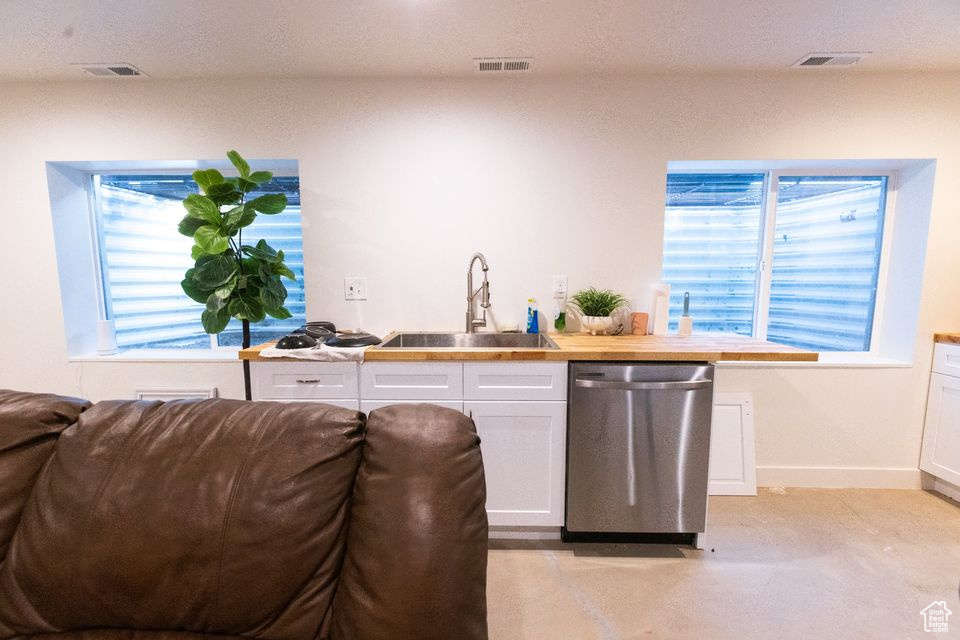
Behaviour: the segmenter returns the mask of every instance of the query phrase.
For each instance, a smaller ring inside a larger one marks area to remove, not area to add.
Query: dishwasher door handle
[[[575,382],[575,386],[584,388],[607,389],[634,391],[659,390],[694,390],[708,387],[713,381],[709,379],[705,379],[690,381],[666,381],[644,382],[610,381],[577,378]]]

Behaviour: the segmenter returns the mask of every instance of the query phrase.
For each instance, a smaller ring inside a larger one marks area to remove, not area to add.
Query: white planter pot
[[[581,323],[582,327],[594,335],[607,329],[612,325],[613,321],[612,316],[581,316]]]

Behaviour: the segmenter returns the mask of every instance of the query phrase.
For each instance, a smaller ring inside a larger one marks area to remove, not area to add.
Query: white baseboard
[[[917,489],[921,488],[921,471],[917,468],[840,467],[767,466],[757,466],[757,485],[764,487],[834,488]]]

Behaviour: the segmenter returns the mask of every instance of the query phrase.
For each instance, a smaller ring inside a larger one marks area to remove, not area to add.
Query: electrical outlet
[[[345,300],[367,300],[367,277],[344,277],[344,288]]]
[[[552,286],[553,296],[557,298],[566,296],[568,291],[568,279],[566,275],[553,275],[553,288]]]

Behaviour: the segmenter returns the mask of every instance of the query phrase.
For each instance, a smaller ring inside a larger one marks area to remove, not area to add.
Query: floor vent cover
[[[869,52],[849,52],[845,53],[814,53],[808,54],[790,66],[797,68],[826,67],[847,67],[855,65],[863,59]]]
[[[475,71],[483,73],[517,73],[528,72],[532,69],[533,58],[474,58],[474,65]]]
[[[97,77],[111,78],[122,77],[148,77],[143,72],[134,66],[127,63],[72,63],[72,66],[79,68],[89,75]]]

